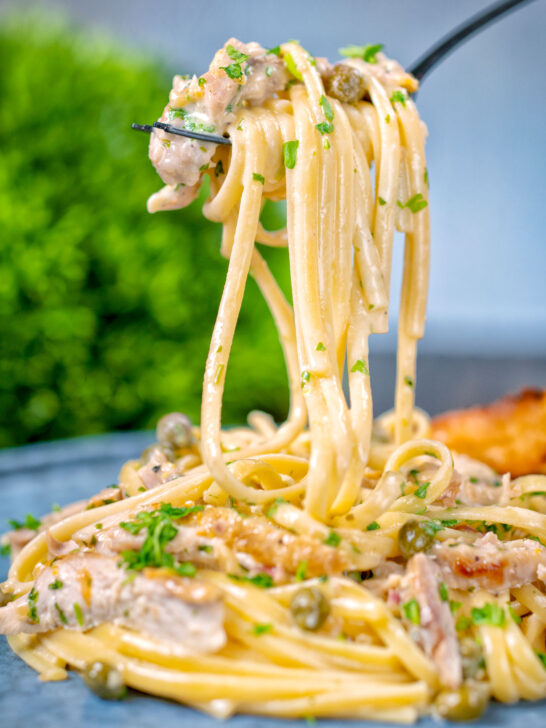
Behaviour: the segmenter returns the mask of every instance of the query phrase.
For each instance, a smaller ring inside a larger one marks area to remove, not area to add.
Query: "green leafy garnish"
[[[334,124],[328,121],[324,121],[316,125],[316,127],[321,134],[326,134],[330,133],[334,131]]]
[[[266,77],[271,77],[274,69],[273,68],[272,66],[267,66],[265,69],[265,73]]]
[[[390,98],[391,103],[399,102],[400,103],[405,107],[407,98],[406,94],[402,91],[401,90],[397,90],[392,93],[392,94]]]
[[[217,178],[220,174],[224,174],[224,170],[222,160],[219,160],[216,164],[214,169],[214,173]]]
[[[37,613],[37,600],[40,593],[33,587],[30,591],[28,595],[28,616],[30,621],[36,624],[38,624],[40,621],[39,617]]]
[[[384,44],[370,44],[364,46],[354,45],[350,45],[339,49],[339,54],[345,57],[358,58],[372,64],[377,64],[376,54],[383,49]]]
[[[380,529],[380,524],[376,521],[374,521],[370,523],[366,528],[367,531],[371,531],[375,530]]]
[[[311,376],[310,372],[308,370],[304,370],[301,375],[301,384],[302,388],[305,384],[309,383]]]
[[[280,45],[277,46],[266,51],[267,54],[273,54],[277,56],[281,55],[280,54]]]
[[[13,530],[19,530],[23,528],[33,530],[37,530],[41,525],[41,521],[30,514],[27,514],[24,522],[20,522],[14,519],[10,519],[6,522],[11,526]]]
[[[323,110],[325,118],[329,121],[333,121],[334,117],[334,113],[331,104],[327,98],[324,94],[319,98],[319,103]]]
[[[56,579],[48,585],[48,588],[52,590],[56,590],[60,589],[64,586],[63,582],[58,579]]]
[[[305,560],[301,560],[298,564],[295,574],[295,581],[303,581],[307,578],[306,573],[307,575],[307,568],[308,562]]]
[[[468,617],[464,615],[458,616],[455,626],[457,631],[465,631],[470,628],[472,624],[472,620]]]
[[[283,144],[283,158],[285,167],[289,169],[294,169],[297,159],[297,151],[299,144],[299,140],[291,140],[293,141],[288,141]]]
[[[226,48],[226,52],[230,59],[237,63],[241,63],[248,60],[249,56],[241,51],[237,50],[233,45],[228,45]]]
[[[61,608],[56,602],[54,605],[59,617],[60,622],[65,625],[69,623],[65,614]]]
[[[517,625],[521,624],[522,620],[521,616],[516,613],[511,604],[508,605],[508,610],[513,620]]]
[[[79,604],[78,603],[74,603],[73,607],[74,613],[75,616],[77,621],[80,626],[83,626],[84,622],[84,620],[82,610]]]
[[[418,193],[414,195],[405,203],[398,201],[397,202],[398,207],[402,209],[407,208],[414,214],[427,207],[428,203],[423,197],[422,193]]]
[[[256,635],[261,635],[269,632],[273,630],[273,625],[270,623],[258,623],[253,626],[252,633]]]
[[[472,621],[477,625],[483,624],[501,627],[505,625],[505,612],[497,603],[486,603],[481,607],[476,607],[472,608],[471,613]]]
[[[325,345],[321,342],[319,342],[316,347],[316,351],[325,351],[326,349]]]
[[[338,547],[341,541],[341,536],[337,532],[332,530],[323,542],[324,544],[333,547]]]
[[[351,373],[360,372],[364,374],[369,375],[369,371],[366,362],[360,359],[356,360],[356,361],[351,368]]]
[[[212,545],[208,544],[201,544],[197,547],[200,552],[211,553],[213,552],[213,548]]]
[[[541,652],[537,650],[535,650],[535,653],[545,669],[546,669],[546,653]]]
[[[413,380],[409,376],[405,376],[404,379],[405,384],[410,387],[413,387]]]
[[[242,576],[234,574],[228,574],[229,578],[235,581],[246,582],[253,584],[255,586],[262,588],[270,588],[274,586],[273,578],[268,574],[260,573],[252,577]]]
[[[439,585],[438,589],[439,595],[442,601],[447,602],[449,599],[449,595],[448,588],[445,582],[441,582]]]
[[[420,623],[420,610],[419,605],[416,599],[412,598],[411,600],[402,605],[402,610],[404,615],[408,620],[414,624],[419,625]]]
[[[428,488],[430,486],[430,482],[427,481],[419,485],[419,487],[415,490],[414,495],[418,498],[423,499],[426,497]]]
[[[281,497],[279,497],[273,502],[266,513],[267,518],[272,518],[275,514],[279,506],[279,505],[287,503],[287,501]]]
[[[264,185],[265,181],[265,179],[263,175],[254,172],[253,175],[253,179],[259,182],[263,185]]]
[[[0,556],[4,556],[2,557],[9,556],[11,553],[11,544],[8,543],[0,545]]]
[[[292,76],[298,80],[302,81],[303,77],[297,68],[295,61],[290,53],[285,53],[283,55],[286,66],[287,69]]]
[[[381,197],[378,197],[378,201],[380,206],[382,206],[386,205],[386,200]]]

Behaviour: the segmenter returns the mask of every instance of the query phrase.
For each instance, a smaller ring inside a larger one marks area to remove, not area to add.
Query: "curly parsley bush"
[[[0,368],[0,446],[10,446],[26,442],[114,430],[151,427],[163,413],[179,408],[198,421],[204,364],[227,265],[219,256],[220,229],[201,218],[201,201],[182,211],[149,215],[145,208],[146,198],[162,184],[147,158],[147,138],[129,129],[132,121],[148,121],[158,116],[167,99],[171,75],[157,63],[102,39],[90,38],[60,22],[19,16],[0,26]],[[227,423],[241,422],[249,408],[262,407],[281,417],[286,409],[285,372],[275,330],[254,282],[247,291],[228,373],[223,419]],[[268,250],[273,269],[286,283],[288,271],[281,252]]]

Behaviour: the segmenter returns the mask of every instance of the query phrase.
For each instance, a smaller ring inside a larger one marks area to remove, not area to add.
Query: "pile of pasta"
[[[505,505],[448,506],[440,502],[453,480],[454,460],[447,446],[430,438],[430,421],[414,404],[416,346],[424,331],[429,265],[429,218],[424,126],[406,89],[387,89],[374,75],[366,76],[369,99],[347,105],[327,96],[314,60],[294,41],[281,47],[293,60],[302,79],[258,108],[244,107],[228,130],[233,148],[218,148],[214,162],[221,162],[226,174],[210,175],[211,194],[203,214],[223,225],[221,252],[230,262],[205,369],[201,426],[190,449],[176,454],[177,477],[145,492],[138,471],[143,462],[126,463],[119,478],[124,499],[67,517],[48,531],[62,543],[83,527],[122,513],[132,514],[159,504],[225,506],[342,550],[350,567],[336,576],[307,578],[304,571],[284,583],[263,585],[219,571],[200,569],[197,576],[219,588],[226,608],[227,645],[217,654],[179,656],[159,640],[108,622],[86,632],[61,629],[51,634],[10,637],[10,645],[24,660],[51,679],[64,678],[66,666],[82,670],[95,659],[117,666],[126,685],[225,717],[240,712],[288,717],[336,716],[410,723],[429,710],[440,689],[438,671],[390,604],[365,586],[368,573],[390,561],[400,563],[400,531],[409,520],[436,525],[435,538],[471,540],[478,534],[476,524],[509,529],[546,542],[546,518],[535,498],[514,498]],[[465,636],[481,644],[484,661],[482,682],[496,699],[506,702],[546,697],[546,671],[537,653],[544,650],[546,595],[537,584],[497,593],[449,589],[458,617],[466,617]],[[248,275],[256,280],[273,315],[285,355],[291,397],[289,417],[280,427],[264,413],[251,412],[248,427],[221,430],[222,390]],[[394,410],[373,422],[368,346],[369,335],[387,331],[391,264],[395,229],[405,234],[403,275],[398,330],[398,359]],[[294,594],[303,586],[318,587],[331,605],[326,628],[308,632],[295,624],[290,607]],[[36,567],[49,561],[46,534],[41,532],[14,560],[7,584],[21,593],[30,588]],[[256,244],[288,248],[293,306],[287,301]],[[269,232],[259,223],[264,200],[287,200],[287,229]],[[506,617],[501,624],[472,623],[471,613],[485,604],[495,604]],[[545,491],[545,476],[525,476],[516,484],[522,494]],[[348,397],[342,383],[346,372]]]

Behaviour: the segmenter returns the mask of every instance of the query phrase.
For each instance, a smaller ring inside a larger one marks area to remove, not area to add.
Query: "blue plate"
[[[133,728],[162,727],[218,728],[219,721],[169,701],[157,699],[133,692],[121,704],[102,701],[89,692],[76,675],[71,675],[68,681],[42,684],[35,673],[12,653],[4,638],[0,636],[0,728],[62,728],[117,728],[123,725]],[[138,455],[153,439],[152,433],[140,433],[118,434],[27,446],[0,451],[0,532],[7,518],[23,520],[27,512],[38,516],[50,510],[52,503],[64,504],[86,497],[115,481],[122,462]],[[536,703],[507,706],[493,703],[485,717],[473,725],[485,728],[536,726],[546,725],[546,700]],[[241,716],[229,720],[229,728],[303,728],[304,722]],[[358,724],[346,721],[322,720],[316,723],[321,728]],[[7,559],[0,557],[0,581],[5,578],[9,564]],[[433,728],[438,722],[427,719],[418,724],[424,728]],[[367,728],[378,728],[386,724],[366,723]]]

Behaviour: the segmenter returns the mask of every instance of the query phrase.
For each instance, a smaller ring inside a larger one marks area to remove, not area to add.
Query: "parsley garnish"
[[[404,615],[408,620],[414,624],[419,625],[420,623],[420,610],[419,605],[416,599],[412,598],[411,600],[402,605],[402,610]]]
[[[65,625],[69,623],[65,614],[59,605],[55,602],[54,606],[58,614],[60,622]]]
[[[437,521],[424,521],[421,525],[427,534],[435,536],[437,532],[443,530],[445,526],[441,522]]]
[[[215,176],[217,177],[221,174],[224,174],[224,170],[222,160],[219,160],[216,164],[214,171]]]
[[[8,543],[0,545],[0,556],[9,556],[11,553],[11,544]]]
[[[472,620],[466,616],[462,615],[458,617],[455,626],[457,631],[466,631],[472,624]]]
[[[30,514],[27,514],[24,522],[20,522],[14,519],[10,519],[6,522],[15,530],[19,530],[23,528],[33,530],[37,530],[41,525],[41,521]]]
[[[410,387],[413,387],[413,381],[409,376],[405,376],[404,379],[405,384]]]
[[[386,200],[381,197],[378,197],[378,201],[380,206],[382,206],[386,205]]]
[[[330,133],[334,131],[334,124],[328,121],[324,121],[316,125],[316,127],[321,134],[326,134]]]
[[[281,55],[280,54],[280,45],[277,46],[266,51],[267,54],[273,54],[277,56]]]
[[[284,53],[284,59],[288,72],[298,80],[302,81],[303,77],[297,68],[295,61],[290,53]]]
[[[472,608],[471,613],[472,621],[478,625],[483,624],[501,627],[505,625],[505,612],[497,603],[485,603],[482,607],[478,608],[476,607]]]
[[[272,631],[273,627],[272,623],[258,623],[253,626],[252,633],[256,635],[261,635],[268,632]]]
[[[214,384],[218,384],[220,382],[223,370],[224,370],[224,364],[219,364],[216,371],[214,380]]]
[[[382,44],[370,44],[364,46],[352,45],[338,49],[339,54],[346,57],[359,58],[369,63],[374,64],[377,64],[376,54],[383,49],[384,45]]]
[[[234,574],[228,574],[229,578],[236,581],[252,583],[255,586],[262,588],[270,588],[274,586],[273,578],[268,574],[260,573],[252,577],[242,576]]]
[[[366,362],[360,359],[356,360],[356,361],[351,368],[351,373],[360,372],[364,374],[369,375],[369,371]]]
[[[194,564],[184,562],[180,563],[175,562],[173,554],[165,552],[165,546],[174,539],[179,531],[172,521],[184,518],[193,513],[202,511],[204,507],[200,505],[178,508],[164,502],[160,508],[153,512],[145,511],[138,513],[134,522],[121,522],[120,526],[134,535],[138,534],[143,528],[147,529],[147,535],[139,551],[133,550],[126,550],[121,553],[122,561],[127,569],[139,571],[147,567],[166,567],[172,569],[181,576],[194,576],[196,572]]]
[[[28,595],[28,616],[30,621],[36,624],[38,624],[40,621],[39,617],[37,613],[37,600],[40,593],[33,587]]]
[[[263,185],[264,185],[265,181],[265,179],[263,175],[254,172],[253,175],[253,179],[259,182]]]
[[[414,195],[405,203],[398,201],[397,202],[398,207],[402,209],[407,208],[414,214],[427,207],[428,203],[423,197],[422,193],[418,193]]]
[[[366,531],[371,531],[375,530],[380,529],[380,525],[377,521],[373,521],[366,527]]]
[[[443,602],[447,602],[449,599],[449,595],[448,588],[445,582],[441,582],[439,585],[438,589],[439,595],[441,599]]]
[[[272,518],[275,514],[278,508],[281,504],[287,503],[287,501],[281,497],[279,497],[274,501],[266,513],[267,518]]]
[[[299,144],[299,140],[295,140],[291,141],[288,141],[283,144],[283,154],[284,164],[286,168],[291,169],[295,167],[297,156],[297,151]]]
[[[546,669],[546,653],[543,653],[537,650],[535,650],[535,653],[545,669]]]
[[[337,532],[332,530],[327,537],[323,542],[324,544],[333,547],[338,547],[341,541],[341,536]]]
[[[331,104],[327,98],[324,94],[319,98],[319,103],[323,110],[325,118],[329,121],[333,121],[334,117],[334,113]]]
[[[391,103],[399,102],[400,103],[405,107],[407,98],[406,94],[402,91],[401,90],[397,90],[395,91],[394,91],[390,98]]]
[[[310,372],[308,370],[304,370],[301,375],[301,385],[303,388],[305,384],[309,383],[311,376]]]
[[[238,50],[232,45],[228,45],[226,48],[226,52],[230,59],[237,63],[241,63],[247,60],[249,57],[248,55]]]
[[[82,610],[79,604],[78,603],[74,603],[73,607],[74,613],[75,616],[77,621],[80,626],[83,626],[84,622],[84,620]]]
[[[273,68],[272,66],[267,66],[265,69],[265,73],[266,77],[271,77],[274,69]]]
[[[198,80],[198,85],[201,87],[203,87],[206,83],[207,82],[205,78],[204,77],[200,77]]]
[[[458,601],[453,600],[449,600],[449,607],[452,614],[455,614],[458,609],[462,606],[462,603]]]
[[[430,485],[430,481],[429,483],[428,481],[423,483],[415,490],[414,495],[418,498],[423,499],[426,497],[428,488]]]
[[[316,347],[316,351],[325,351],[326,349],[325,345],[321,342],[319,342]]]
[[[521,624],[522,620],[521,616],[516,613],[511,604],[508,605],[508,610],[513,620],[517,625]]]
[[[197,547],[200,552],[211,553],[213,552],[213,548],[212,545],[208,544],[201,544]]]
[[[64,586],[63,582],[58,579],[56,579],[48,585],[48,588],[52,590],[56,590],[60,589]]]
[[[305,560],[301,560],[298,564],[295,574],[295,581],[304,581],[307,577],[307,570],[308,562]]]

